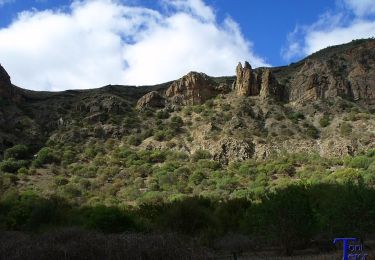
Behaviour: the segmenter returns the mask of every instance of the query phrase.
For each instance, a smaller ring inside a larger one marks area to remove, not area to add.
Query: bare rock
[[[221,139],[218,144],[218,148],[215,154],[214,155],[214,159],[218,161],[223,164],[228,164],[229,161],[241,161],[252,158],[254,154],[254,144],[249,140],[239,140],[229,137]]]
[[[139,109],[145,108],[146,107],[150,107],[161,108],[165,106],[165,100],[157,91],[153,91],[146,94],[138,100],[136,107]]]
[[[242,96],[252,96],[259,95],[259,87],[256,83],[255,77],[252,69],[250,64],[246,61],[243,68],[241,63],[238,64],[236,68],[236,91],[237,95]]]
[[[165,95],[169,100],[172,104],[185,105],[195,105],[204,103],[208,99],[216,96],[219,92],[215,87],[215,85],[207,75],[203,73],[191,72],[186,75],[180,79],[172,83],[170,87],[166,90]]]
[[[303,103],[320,99],[324,99],[337,97],[346,98],[354,101],[363,100],[375,100],[375,41],[368,41],[360,47],[356,46],[349,47],[344,51],[337,52],[327,55],[323,58],[309,58],[299,65],[292,77],[290,87],[289,98],[291,102],[298,103]]]
[[[282,86],[280,86],[274,76],[269,69],[265,69],[262,73],[261,85],[260,90],[260,97],[263,99],[267,99],[274,98],[278,100],[282,100],[283,98],[283,91]]]

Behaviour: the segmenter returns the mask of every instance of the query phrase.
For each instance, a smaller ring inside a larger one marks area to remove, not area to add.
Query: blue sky
[[[135,0],[0,0],[0,63],[6,68],[15,84],[26,88],[38,90],[56,90],[99,87],[108,84],[126,84],[133,85],[154,84],[178,78],[192,70],[201,71],[214,76],[234,74],[234,69],[238,61],[248,60],[253,67],[286,65],[318,50],[325,47],[350,41],[357,38],[375,37],[375,0],[290,0],[286,1],[272,0]]]

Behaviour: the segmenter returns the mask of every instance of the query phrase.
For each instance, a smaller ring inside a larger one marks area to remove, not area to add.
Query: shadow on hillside
[[[340,246],[334,247],[331,241],[336,237],[360,237],[364,243],[373,238],[375,227],[375,190],[362,185],[346,184],[317,184],[315,185],[291,185],[274,193],[265,193],[260,201],[250,201],[246,199],[237,199],[226,201],[220,201],[206,198],[194,197],[163,204],[145,204],[138,207],[123,209],[116,207],[95,206],[91,207],[79,207],[71,205],[61,198],[43,198],[33,195],[27,194],[3,198],[0,204],[0,227],[2,231],[0,237],[0,259],[161,259],[191,259],[210,258],[214,255],[230,254],[235,258],[245,252],[263,252],[269,250],[275,251],[279,255],[288,255],[308,249],[315,254],[339,250]]]

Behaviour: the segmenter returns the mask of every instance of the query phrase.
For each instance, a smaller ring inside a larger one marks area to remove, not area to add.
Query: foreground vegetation
[[[106,233],[121,233],[126,232],[160,234],[178,234],[195,240],[199,245],[233,252],[245,250],[258,250],[272,246],[277,246],[285,254],[292,254],[294,249],[320,245],[322,250],[332,249],[331,242],[332,237],[350,236],[359,237],[365,240],[371,239],[375,229],[375,208],[373,202],[375,198],[375,190],[359,184],[326,184],[298,185],[294,184],[272,192],[267,192],[256,202],[244,199],[217,200],[199,197],[180,199],[167,203],[142,204],[136,207],[108,207],[104,206],[82,207],[70,204],[65,200],[57,197],[41,198],[34,194],[23,194],[3,197],[0,206],[0,220],[2,230],[15,230],[33,232],[42,232],[53,228],[72,227],[78,227],[89,230],[97,230]]]
[[[30,232],[43,232],[52,228],[73,227],[110,233],[120,233],[125,232],[163,234],[175,233],[194,239],[199,245],[214,248],[218,243],[228,251],[257,250],[269,246],[277,246],[286,254],[292,254],[293,250],[324,242],[329,249],[332,237],[353,236],[370,239],[375,231],[375,188],[375,152],[371,150],[358,156],[335,159],[322,158],[317,155],[294,154],[281,156],[265,161],[250,160],[222,165],[212,160],[209,151],[198,151],[191,156],[173,151],[139,151],[126,147],[115,147],[107,142],[101,146],[86,147],[81,155],[87,156],[87,162],[81,157],[80,162],[69,163],[76,160],[74,151],[58,150],[58,146],[43,148],[32,160],[27,153],[27,147],[17,146],[6,151],[4,160],[0,165],[2,194],[0,204],[0,229]]]

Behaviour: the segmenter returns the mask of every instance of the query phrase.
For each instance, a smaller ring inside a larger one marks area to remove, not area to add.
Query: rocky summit
[[[22,89],[11,84],[10,77],[3,67],[0,68],[0,156],[8,148],[17,144],[29,144],[35,152],[49,142],[69,142],[85,144],[94,140],[105,140],[112,138],[121,142],[130,136],[137,139],[135,147],[139,149],[170,149],[192,153],[198,150],[210,150],[214,159],[222,163],[253,158],[258,159],[288,151],[296,151],[316,153],[326,156],[353,154],[374,146],[375,54],[375,39],[357,40],[344,45],[329,47],[289,66],[269,68],[252,68],[249,62],[240,63],[234,68],[235,76],[221,77],[211,77],[203,73],[191,72],[175,81],[153,86],[136,87],[132,86],[107,86],[99,89],[56,92],[39,92]],[[163,137],[155,137],[155,133],[144,134],[147,130],[159,128],[170,116],[181,118],[181,124],[178,131],[168,134],[158,131]]]

